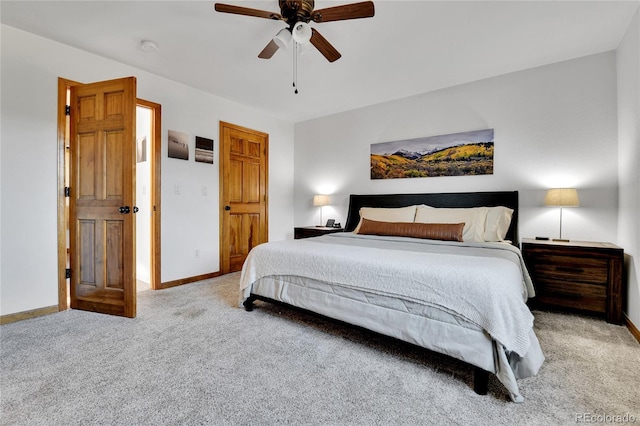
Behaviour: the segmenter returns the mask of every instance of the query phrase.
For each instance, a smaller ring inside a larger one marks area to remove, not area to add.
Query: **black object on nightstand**
[[[333,233],[342,232],[345,230],[342,228],[328,227],[314,226],[309,226],[305,227],[294,227],[294,238],[299,239],[320,236]]]
[[[616,324],[623,324],[622,312],[624,291],[622,274],[624,253],[622,248],[610,243],[575,241],[563,242],[522,239],[522,254],[533,281],[536,293],[535,304],[544,307],[566,308],[594,314],[605,317],[608,322]]]

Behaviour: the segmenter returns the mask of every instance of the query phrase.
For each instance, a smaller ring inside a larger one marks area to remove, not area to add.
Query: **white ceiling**
[[[315,49],[298,58],[298,95],[293,93],[293,55],[291,50],[278,52],[268,61],[256,56],[284,24],[279,21],[214,12],[213,1],[2,1],[0,13],[1,22],[165,77],[237,102],[251,106],[288,121],[296,122],[524,69],[616,49],[640,2],[634,1],[421,1],[375,0],[375,18],[311,24],[342,53],[342,58],[331,64]],[[226,3],[279,12],[278,0],[262,1],[222,0]],[[160,47],[154,54],[140,50],[141,40],[152,40]],[[316,0],[316,9],[354,2],[344,1]]]

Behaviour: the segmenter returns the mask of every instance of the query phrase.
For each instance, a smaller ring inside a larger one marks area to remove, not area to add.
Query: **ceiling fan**
[[[310,21],[318,23],[373,17],[374,13],[374,6],[372,1],[367,1],[314,10],[314,0],[279,0],[280,13],[273,12],[219,3],[215,3],[215,10],[219,12],[250,16],[275,20],[280,20],[286,23],[288,27],[280,31],[257,56],[263,59],[270,59],[280,47],[286,47],[290,38],[303,45],[309,42],[330,62],[336,61],[341,55],[316,29],[309,26]]]

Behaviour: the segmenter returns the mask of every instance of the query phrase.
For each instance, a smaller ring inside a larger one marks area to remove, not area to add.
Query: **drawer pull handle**
[[[555,292],[553,295],[553,296],[567,299],[572,299],[577,300],[582,298],[583,296],[579,294],[563,292]]]
[[[585,269],[579,268],[565,267],[557,266],[555,269],[560,272],[577,273],[583,273]]]

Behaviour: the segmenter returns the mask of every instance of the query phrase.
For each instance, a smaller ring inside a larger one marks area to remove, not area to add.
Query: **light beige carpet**
[[[146,291],[138,294],[138,318],[127,319],[72,310],[0,327],[0,425],[57,425],[96,424],[122,425],[243,424],[414,425],[418,424],[507,425],[578,424],[604,416],[626,416],[640,423],[640,346],[625,328],[587,317],[536,311],[536,331],[547,359],[537,377],[518,381],[526,402],[519,404],[510,402],[502,385],[492,376],[486,397],[472,392],[472,368],[450,358],[368,332],[280,306],[258,302],[253,313],[238,308],[237,273],[223,277],[160,291]]]

